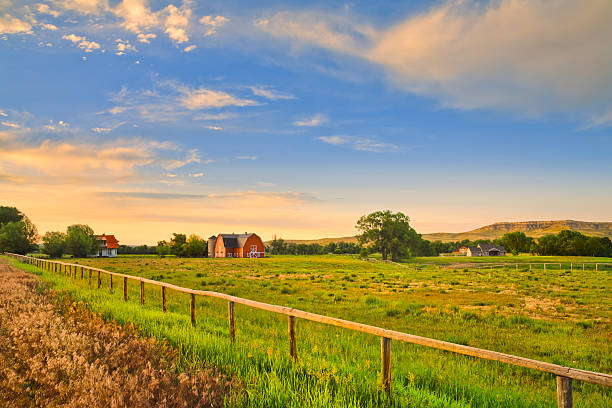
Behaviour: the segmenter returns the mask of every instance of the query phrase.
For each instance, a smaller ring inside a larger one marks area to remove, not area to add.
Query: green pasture
[[[278,256],[262,259],[189,259],[128,256],[111,259],[78,259],[73,262],[203,290],[211,290],[420,335],[604,373],[612,373],[612,268],[569,270],[569,262],[583,262],[568,258],[553,257],[545,262],[567,262],[567,267],[529,270],[529,264],[482,269],[452,267],[459,262],[443,265],[409,264],[405,267],[360,261],[353,256]],[[84,302],[94,311],[125,324],[135,323],[143,334],[163,339],[179,348],[185,364],[209,363],[242,379],[248,396],[239,401],[228,401],[228,405],[264,406],[375,407],[556,407],[555,379],[553,375],[394,341],[392,345],[393,392],[390,400],[380,389],[380,341],[378,337],[300,320],[297,325],[299,361],[292,364],[288,357],[287,317],[236,305],[237,343],[230,343],[226,301],[197,297],[197,325],[192,327],[189,320],[189,296],[167,290],[168,312],[162,313],[160,288],[145,286],[145,307],[140,306],[138,282],[130,282],[128,303],[123,300],[123,281],[115,278],[112,294],[109,279],[103,276],[101,289],[96,289],[96,274],[90,288],[86,271],[84,280],[70,278],[22,264],[22,268],[38,273],[63,294]],[[574,385],[575,407],[612,406],[612,389],[575,381]],[[506,257],[508,261],[542,262],[543,257]],[[590,258],[585,263],[605,260]]]

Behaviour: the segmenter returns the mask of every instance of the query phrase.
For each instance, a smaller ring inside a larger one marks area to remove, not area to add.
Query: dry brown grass
[[[68,303],[58,304],[51,293],[40,291],[37,278],[0,262],[0,406],[23,407],[222,407],[224,398],[239,389],[236,383],[228,380],[211,369],[201,369],[180,373],[176,369],[176,351],[151,340],[143,339],[115,324],[107,323],[78,305]]]

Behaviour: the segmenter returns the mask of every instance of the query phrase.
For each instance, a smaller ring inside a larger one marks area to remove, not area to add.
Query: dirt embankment
[[[124,330],[119,325],[106,323],[100,318],[73,304],[58,304],[52,295],[39,290],[39,281],[33,276],[0,262],[0,406],[25,407],[221,407],[225,396],[239,387],[210,369],[177,374],[175,351],[152,340],[146,340]]]

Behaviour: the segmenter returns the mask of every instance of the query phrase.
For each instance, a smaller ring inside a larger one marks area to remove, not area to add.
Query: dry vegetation
[[[220,407],[231,391],[237,389],[236,384],[219,375],[212,369],[192,369],[182,373],[177,370],[177,353],[171,348],[151,340],[145,340],[115,324],[103,322],[102,318],[69,301],[59,302],[53,294],[42,290],[36,277],[0,262],[0,379],[0,406],[23,407],[35,406],[90,407]]]

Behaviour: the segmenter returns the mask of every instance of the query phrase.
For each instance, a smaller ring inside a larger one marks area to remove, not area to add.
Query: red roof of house
[[[99,236],[96,236],[97,239],[106,241],[106,248],[111,249],[117,249],[119,248],[118,241],[115,237],[114,235],[109,235],[103,234]]]

